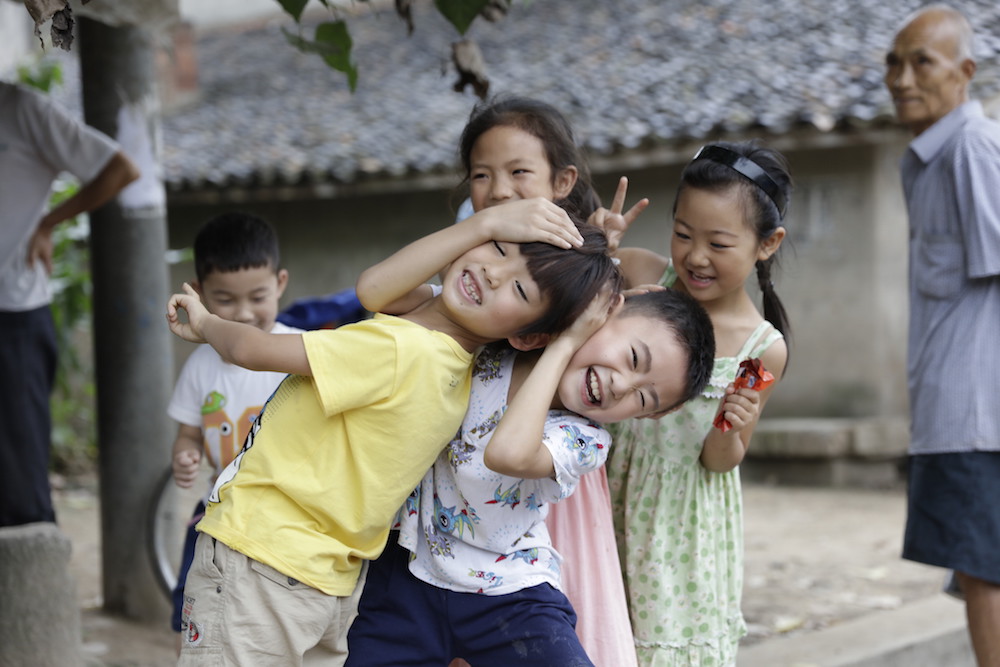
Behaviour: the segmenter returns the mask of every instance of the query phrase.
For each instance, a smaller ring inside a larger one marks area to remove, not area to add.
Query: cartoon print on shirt
[[[434,530],[433,526],[429,525],[424,528],[424,536],[430,553],[435,556],[451,558],[455,557],[451,547],[451,542],[447,536],[439,534]]]
[[[531,493],[525,501],[526,507],[530,510],[539,512],[544,503],[540,503],[536,493]]]
[[[581,465],[593,465],[598,459],[598,450],[604,449],[604,444],[596,440],[592,435],[586,434],[575,424],[561,424],[559,427],[562,432],[565,439],[564,442],[573,449],[577,450],[577,459]]]
[[[461,465],[471,461],[476,449],[474,445],[464,443],[460,433],[449,444],[447,451],[448,460],[453,469],[457,469]]]
[[[480,570],[476,570],[470,569],[468,575],[469,577],[482,580],[488,584],[485,588],[496,588],[502,585],[503,581],[503,577],[495,572],[488,572]],[[478,592],[481,593],[485,590],[481,587]]]
[[[505,411],[506,410],[497,410],[491,414],[488,418],[484,420],[469,430],[469,433],[478,437],[483,437],[484,435],[491,434],[496,428]]]
[[[478,355],[475,363],[473,372],[475,377],[481,380],[484,384],[496,379],[500,376],[500,368],[502,359],[505,353],[501,348],[497,348],[487,347]]]
[[[520,480],[505,491],[502,491],[503,483],[499,484],[494,492],[493,499],[485,501],[488,504],[500,504],[504,506],[510,506],[513,510],[520,502]]]
[[[232,480],[238,472],[243,456],[252,448],[256,435],[259,431],[266,412],[267,406],[279,390],[276,390],[261,409],[253,421],[239,454],[225,467],[219,475],[208,498],[208,503],[218,503],[220,499],[219,493],[222,486]],[[302,376],[293,376],[289,375],[282,383],[286,382],[297,377],[299,381],[303,380]]]
[[[421,487],[417,486],[414,490],[407,498],[405,502],[405,507],[408,515],[414,515],[418,513],[421,495]]]
[[[262,409],[260,405],[247,406],[235,420],[225,409],[228,402],[227,397],[218,391],[212,390],[205,398],[200,409],[202,419],[203,447],[210,464],[217,469],[221,469],[229,465],[245,441],[252,427],[254,421]]]
[[[536,546],[528,549],[516,551],[510,554],[502,554],[498,556],[495,562],[499,562],[509,558],[515,560],[519,559],[530,565],[533,565],[537,562],[539,554],[539,550]]]
[[[467,507],[458,512],[455,511],[455,506],[445,508],[436,493],[434,499],[434,505],[436,525],[435,529],[450,535],[457,534],[460,538],[464,536],[464,532],[467,526],[471,536],[475,538],[475,531],[473,525],[480,520],[474,511]]]

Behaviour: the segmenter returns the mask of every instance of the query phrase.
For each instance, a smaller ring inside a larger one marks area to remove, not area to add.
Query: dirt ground
[[[781,635],[808,633],[861,615],[877,613],[940,592],[944,571],[900,560],[899,556],[906,502],[902,490],[864,490],[748,485],[744,487],[746,554],[744,612],[750,631],[744,642],[745,647]],[[92,485],[55,492],[60,524],[73,543],[72,573],[77,583],[82,615],[84,649],[87,667],[158,667],[174,664],[173,636],[168,627],[145,626],[111,617],[101,612],[99,509]]]

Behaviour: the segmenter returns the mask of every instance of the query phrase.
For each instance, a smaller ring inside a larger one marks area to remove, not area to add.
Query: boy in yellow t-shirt
[[[169,300],[166,316],[173,332],[189,341],[210,343],[225,360],[248,368],[291,373],[267,403],[236,460],[221,475],[209,499],[185,593],[181,664],[264,664],[280,655],[283,664],[298,664],[304,657],[338,664],[346,658],[346,636],[363,583],[362,563],[382,552],[393,515],[458,428],[467,407],[473,351],[487,342],[507,338],[519,349],[531,349],[568,326],[605,285],[616,284],[617,274],[599,229],[573,223],[563,209],[540,198],[494,207],[495,215],[474,217],[410,244],[393,257],[409,279],[426,280],[437,272],[443,248],[450,261],[439,295],[400,318],[383,315],[338,329],[276,336],[208,314],[191,288]],[[180,322],[178,309],[187,311],[188,323]]]

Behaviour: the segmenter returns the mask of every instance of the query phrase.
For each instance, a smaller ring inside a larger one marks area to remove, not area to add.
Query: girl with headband
[[[784,158],[779,152],[750,143],[705,145],[683,171],[675,202],[670,258],[639,248],[622,248],[618,252],[627,287],[655,283],[690,293],[705,307],[714,325],[717,354],[710,384],[702,394],[661,419],[629,420],[618,425],[607,467],[639,665],[734,665],[739,639],[747,633],[740,606],[743,581],[742,499],[738,467],[749,446],[751,435],[776,382],[759,392],[732,386],[740,363],[758,357],[767,371],[780,380],[789,356],[784,338],[789,332],[785,311],[774,290],[770,270],[786,232],[782,224],[792,184]],[[763,299],[763,315],[745,288],[746,278],[755,271]],[[720,414],[732,427],[724,431],[712,425]]]

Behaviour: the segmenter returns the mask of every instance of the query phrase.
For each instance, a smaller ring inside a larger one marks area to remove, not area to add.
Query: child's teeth
[[[590,393],[595,402],[600,403],[601,401],[599,382],[596,373],[592,370],[588,372],[589,386]]]
[[[468,294],[474,299],[477,304],[481,304],[481,298],[471,277],[467,272],[463,276],[463,284]]]

